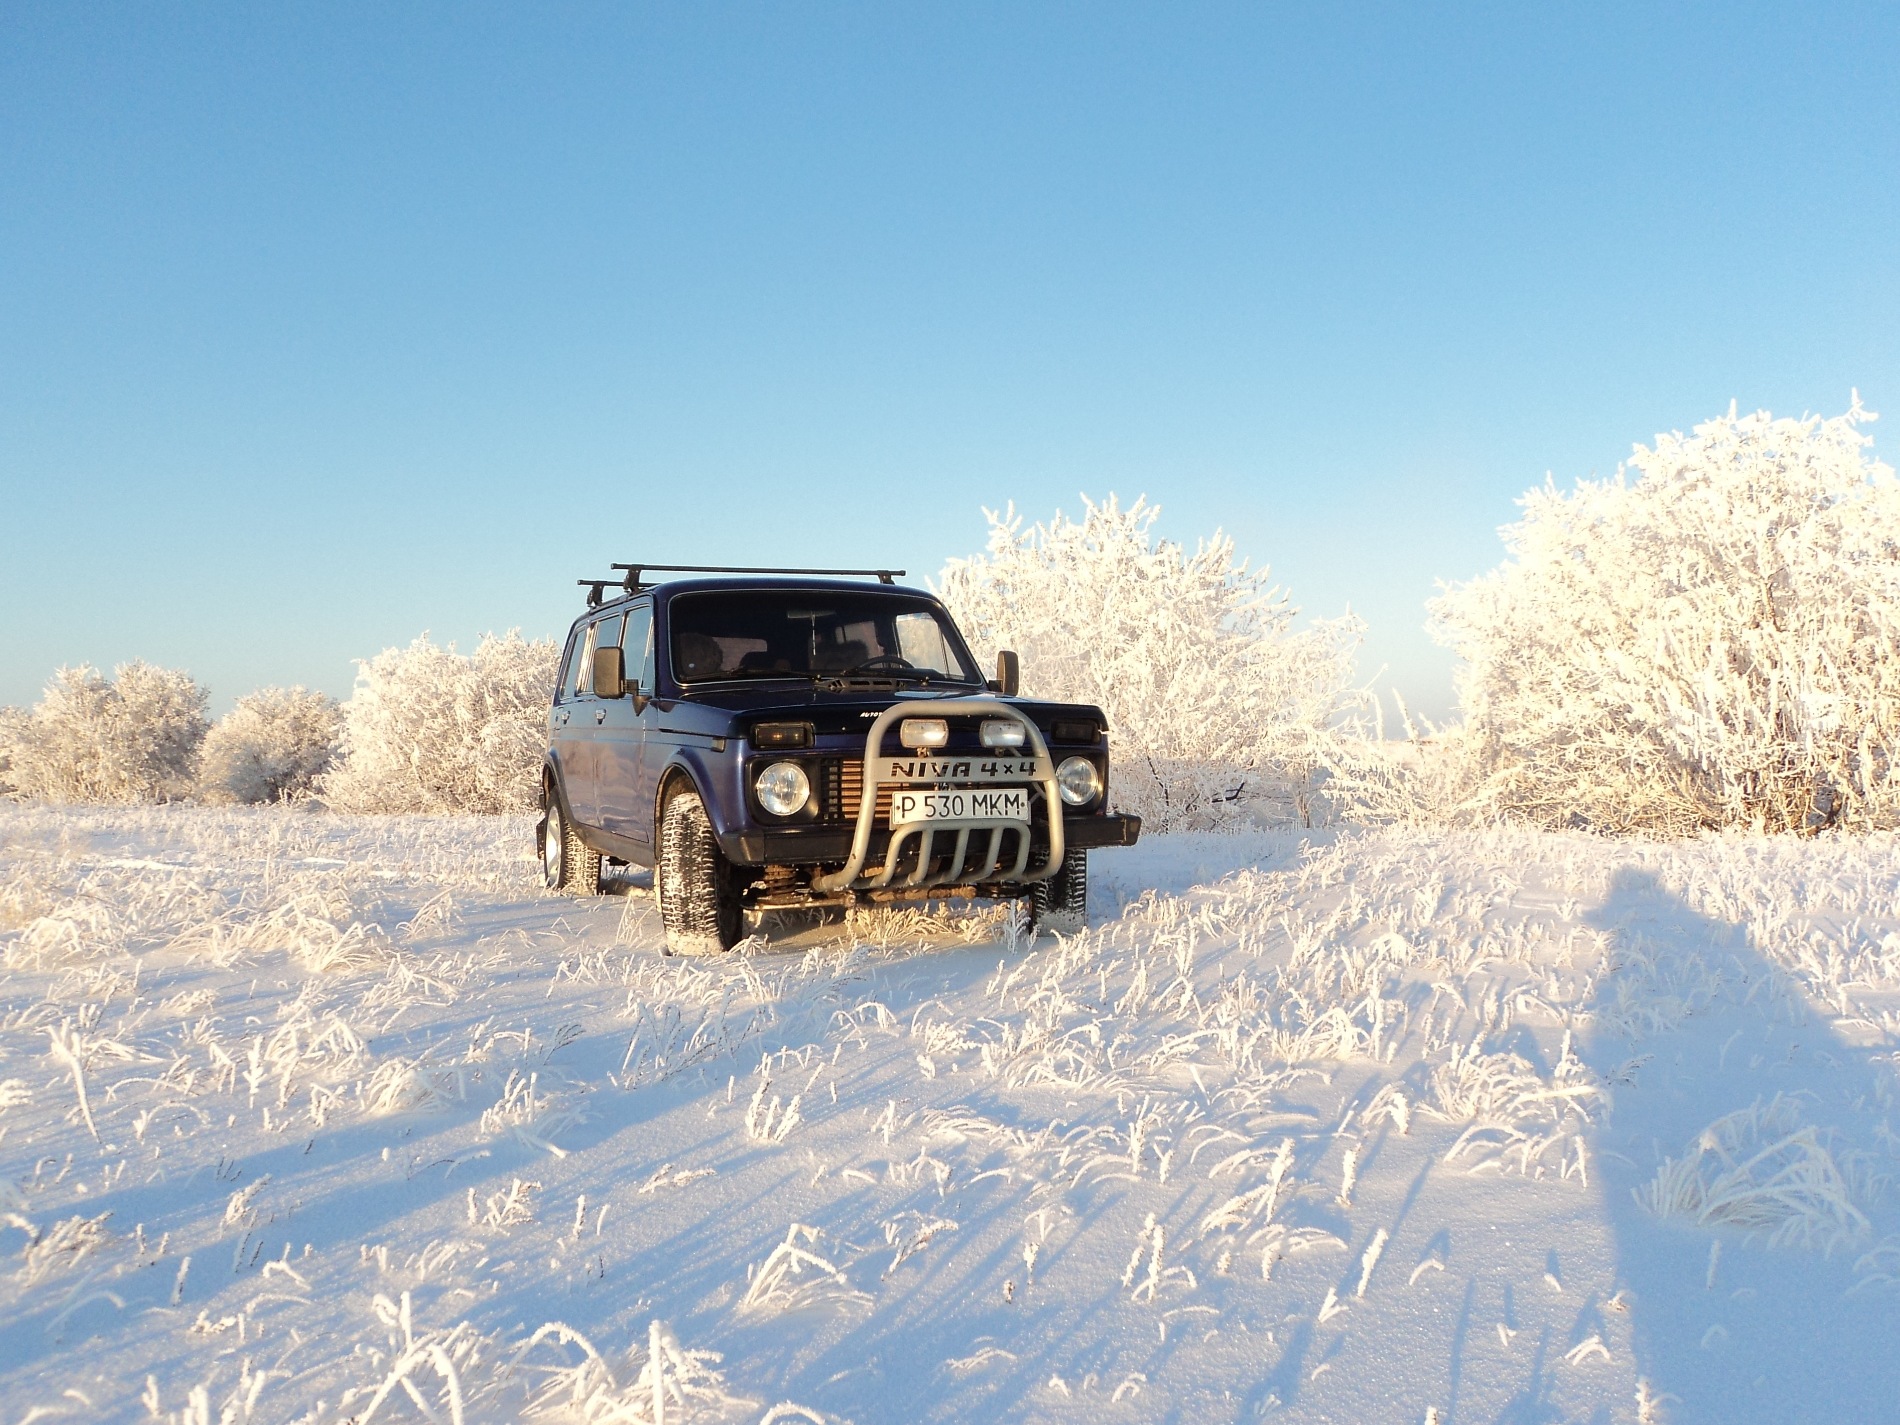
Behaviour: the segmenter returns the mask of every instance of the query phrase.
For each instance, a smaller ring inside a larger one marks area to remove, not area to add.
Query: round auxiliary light
[[[1026,730],[1023,724],[1012,719],[986,719],[980,725],[980,742],[986,748],[991,749],[1023,747],[1026,742]]]
[[[769,765],[759,776],[756,787],[759,803],[768,812],[777,816],[791,816],[805,807],[810,795],[810,783],[805,771],[794,762],[780,762]]]
[[[946,745],[948,740],[948,724],[943,718],[905,718],[900,724],[900,740],[903,745],[914,750],[940,748]]]
[[[1087,758],[1075,756],[1066,759],[1058,766],[1056,778],[1059,792],[1064,801],[1073,806],[1083,806],[1093,801],[1100,795],[1102,788],[1101,777],[1094,763]]]

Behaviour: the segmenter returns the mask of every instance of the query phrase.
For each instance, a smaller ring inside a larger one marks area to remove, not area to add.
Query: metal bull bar
[[[953,883],[979,883],[993,879],[1024,883],[1047,879],[1061,867],[1065,853],[1063,811],[1052,758],[1036,724],[1018,710],[990,697],[901,702],[878,714],[867,735],[860,803],[850,857],[840,870],[813,879],[814,891],[873,890],[890,886],[895,878],[901,853],[911,840],[921,837],[915,869],[900,883],[906,887],[927,887]],[[1005,778],[1012,783],[1031,782],[1041,787],[1047,800],[1050,844],[1047,863],[1030,870],[1030,823],[992,817],[975,817],[894,825],[883,866],[867,875],[865,871],[880,786],[989,781],[975,766],[985,760],[1019,764]],[[883,738],[892,724],[906,717],[993,716],[1023,724],[1031,757],[1012,757],[992,751],[976,757],[920,754],[901,757],[884,757]],[[929,874],[936,834],[954,831],[956,839],[947,869],[935,875]],[[966,866],[971,832],[988,832],[987,856],[974,868]],[[1015,834],[1018,843],[1013,866],[999,873],[998,866],[1004,835]],[[936,763],[943,769],[927,776],[917,775],[918,763]]]

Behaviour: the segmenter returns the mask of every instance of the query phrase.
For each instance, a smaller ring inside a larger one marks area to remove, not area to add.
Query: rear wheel
[[[705,955],[726,952],[743,937],[743,912],[738,875],[719,847],[700,796],[694,791],[681,791],[667,802],[662,818],[655,881],[668,952],[683,955]]]
[[[1061,868],[1051,877],[1036,884],[1030,899],[1032,934],[1047,930],[1062,934],[1076,934],[1087,927],[1087,849],[1071,849],[1066,852]]]
[[[545,884],[552,889],[587,895],[600,894],[602,879],[602,860],[600,854],[585,845],[563,812],[558,798],[550,789],[546,814],[542,825],[541,846]]]

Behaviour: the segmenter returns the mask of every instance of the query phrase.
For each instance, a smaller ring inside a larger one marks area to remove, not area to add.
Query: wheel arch
[[[662,772],[656,785],[653,822],[656,851],[657,855],[659,833],[668,803],[683,791],[691,791],[699,796],[703,805],[707,805],[707,794],[690,766],[678,760],[671,762]]]
[[[558,758],[551,753],[544,759],[540,783],[540,799],[544,816],[551,804],[558,804],[562,815],[570,824],[575,821],[566,792]]]

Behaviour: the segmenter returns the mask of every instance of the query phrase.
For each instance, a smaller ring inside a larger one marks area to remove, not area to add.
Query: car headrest
[[[712,637],[694,632],[685,632],[678,636],[674,649],[674,661],[677,674],[684,681],[701,680],[717,676],[722,670],[723,654],[720,646]]]

